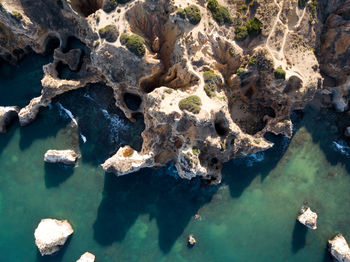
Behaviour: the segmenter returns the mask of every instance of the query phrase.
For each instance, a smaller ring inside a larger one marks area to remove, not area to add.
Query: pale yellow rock
[[[95,260],[95,255],[89,252],[85,252],[76,262],[94,262]]]
[[[42,255],[50,255],[60,250],[60,248],[64,245],[68,238],[74,231],[72,227],[67,220],[59,220],[49,218],[45,219],[42,219],[38,226],[35,230],[34,235],[35,239],[35,243],[39,250]]]
[[[49,150],[45,153],[44,157],[44,161],[50,163],[60,163],[68,165],[74,165],[76,162],[79,156],[74,150]]]
[[[317,214],[314,212],[308,207],[303,206],[300,210],[300,214],[297,218],[298,221],[302,224],[313,230],[317,229]]]
[[[350,262],[350,249],[347,242],[343,236],[341,235],[343,234],[337,234],[333,239],[328,241],[330,251],[333,257],[339,262]]]

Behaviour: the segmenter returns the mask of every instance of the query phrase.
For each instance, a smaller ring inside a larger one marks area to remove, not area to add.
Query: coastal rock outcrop
[[[35,243],[39,250],[42,255],[49,255],[53,254],[61,249],[61,248],[66,242],[68,238],[74,231],[72,227],[67,220],[59,220],[53,219],[47,218],[49,219],[42,219],[38,226],[35,230],[34,235],[35,239]]]
[[[6,132],[9,125],[16,119],[18,115],[19,109],[18,107],[1,107],[0,105],[0,133],[4,133]]]
[[[85,252],[76,262],[94,262],[95,260],[95,255],[89,252]]]
[[[304,206],[300,209],[299,214],[299,215],[297,218],[298,221],[302,224],[309,228],[314,230],[317,229],[317,214],[310,209],[309,207],[305,206]]]
[[[74,150],[49,150],[45,153],[44,157],[44,161],[48,163],[60,163],[68,165],[74,165],[76,162],[79,156]]]
[[[3,10],[0,14],[0,41],[0,56],[13,63],[32,50],[41,54],[49,50],[52,42],[57,42],[54,48],[54,61],[44,67],[41,96],[34,98],[19,113],[20,124],[25,125],[34,120],[41,107],[48,106],[57,95],[83,87],[89,83],[102,82],[113,88],[116,104],[131,121],[136,114],[143,114],[145,125],[142,148],[139,152],[122,147],[102,165],[105,171],[121,175],[129,174],[145,167],[161,167],[173,162],[181,178],[190,179],[198,176],[212,184],[220,183],[222,165],[231,159],[243,157],[272,147],[273,143],[265,138],[267,133],[292,137],[293,127],[290,115],[293,110],[303,109],[322,85],[319,60],[324,71],[344,85],[345,73],[338,69],[347,65],[342,61],[334,61],[334,49],[342,56],[347,57],[347,33],[343,33],[348,22],[341,14],[348,12],[347,8],[326,4],[313,8],[293,0],[277,1],[257,0],[242,13],[237,11],[243,6],[236,1],[219,1],[227,17],[222,21],[210,10],[205,2],[187,1],[198,7],[199,16],[195,19],[182,14],[181,8],[185,8],[183,0],[148,0],[132,1],[106,9],[102,1],[70,1],[43,0],[39,0],[32,4],[23,3],[19,0],[3,3]],[[140,100],[140,107],[129,109],[124,100],[126,93],[132,94]],[[61,62],[76,74],[74,79],[63,79],[58,69]],[[324,35],[329,41],[318,49],[319,40],[325,19],[328,27]],[[342,111],[347,101],[344,92],[339,92],[338,103]],[[68,43],[73,38],[85,45],[83,52]],[[10,15],[15,8],[24,18],[15,22]],[[327,52],[329,47],[331,51],[319,59],[316,51]],[[113,32],[114,40],[109,42],[104,36]],[[42,19],[35,10],[40,10],[47,15]],[[333,45],[332,36],[337,35],[338,43]]]
[[[188,236],[188,245],[192,247],[193,246],[197,243],[197,242],[193,235],[192,234]]]
[[[342,262],[350,262],[350,249],[347,242],[346,241],[342,234],[337,234],[333,239],[328,241],[329,249],[332,255],[337,261]]]

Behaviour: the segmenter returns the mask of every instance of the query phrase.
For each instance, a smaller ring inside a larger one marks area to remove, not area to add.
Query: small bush
[[[182,111],[186,110],[195,114],[197,114],[200,112],[202,103],[201,102],[201,98],[196,95],[192,95],[179,101],[179,107]]]
[[[204,90],[208,97],[212,98],[216,96],[216,94],[217,86],[215,84],[211,83],[207,83],[206,85],[205,83]]]
[[[209,0],[207,6],[207,7],[211,12],[213,16],[214,19],[219,23],[227,23],[231,24],[233,21],[228,9],[225,7],[218,4],[217,0]]]
[[[256,63],[257,65],[257,59],[255,57],[251,57],[248,61],[248,65],[251,66],[255,65]]]
[[[186,17],[186,13],[184,9],[182,8],[178,8],[177,11],[177,13],[176,13],[180,18],[185,19]]]
[[[245,69],[240,67],[239,69],[238,67],[236,74],[239,76],[246,71]]]
[[[248,35],[248,31],[246,26],[237,26],[235,29],[235,39],[239,41],[241,41],[245,39]]]
[[[192,153],[195,155],[199,155],[199,149],[197,147],[193,147],[192,149]]]
[[[274,75],[276,79],[285,79],[286,74],[285,70],[281,69],[282,68],[278,68],[274,70]]]
[[[208,96],[209,97],[211,98],[216,96],[217,86],[221,84],[222,82],[222,81],[221,77],[213,72],[208,70],[203,73],[203,75],[205,83],[204,90]]]
[[[108,25],[103,28],[100,29],[99,32],[100,37],[106,39],[106,41],[111,42],[115,42],[117,39],[119,35],[119,33],[117,27],[114,25]]]
[[[120,38],[120,42],[128,48],[128,50],[135,54],[136,56],[141,57],[145,55],[146,50],[145,46],[145,42],[144,38],[140,36],[135,34],[129,35],[123,33]]]
[[[102,8],[104,12],[109,13],[115,10],[118,5],[118,1],[116,0],[106,0],[103,2],[103,6]]]
[[[184,9],[184,10],[188,19],[190,23],[195,25],[199,23],[201,19],[201,13],[199,7],[195,5],[191,5]]]
[[[261,33],[263,23],[262,25],[262,23],[259,19],[255,18],[251,18],[247,23],[246,27],[249,35],[253,35],[255,36]]]
[[[20,12],[14,11],[13,11],[11,15],[12,15],[12,17],[18,21],[19,21],[23,18],[22,14],[18,13]]]

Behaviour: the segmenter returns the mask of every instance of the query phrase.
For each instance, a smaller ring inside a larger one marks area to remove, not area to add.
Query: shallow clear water
[[[350,191],[349,160],[333,147],[332,143],[336,137],[332,118],[309,107],[303,116],[296,114],[296,134],[290,142],[283,137],[270,137],[277,145],[266,152],[245,159],[235,160],[225,165],[223,184],[217,187],[203,188],[197,180],[189,182],[174,178],[174,171],[172,167],[155,170],[143,170],[135,174],[119,178],[103,172],[99,165],[122,144],[133,144],[134,148],[140,147],[139,135],[143,128],[142,118],[135,124],[128,121],[119,110],[114,107],[109,89],[98,84],[62,96],[52,103],[50,109],[41,110],[39,117],[34,123],[26,127],[13,126],[6,135],[0,135],[0,245],[1,261],[76,261],[85,250],[94,253],[100,262],[111,261],[261,261],[265,262],[282,261],[306,261],[311,262],[330,261],[326,251],[327,240],[340,231],[350,242]],[[34,243],[33,232],[40,220],[48,217],[70,220],[75,232],[70,240],[57,255],[41,258]],[[73,147],[83,155],[75,168],[43,164],[43,156],[47,149],[63,149]],[[295,221],[298,210],[305,200],[319,215],[319,228],[315,231],[307,230]],[[199,243],[190,250],[186,245],[188,234],[193,234]],[[21,93],[10,95],[13,102],[22,101]],[[64,109],[69,110],[80,126],[76,126]],[[202,216],[198,221],[192,218],[197,212]],[[5,85],[0,85],[0,92],[4,92]]]

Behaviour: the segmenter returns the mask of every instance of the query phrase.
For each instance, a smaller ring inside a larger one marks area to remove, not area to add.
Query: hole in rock
[[[60,41],[58,37],[54,36],[48,36],[46,40],[45,41],[45,48],[44,55],[49,55],[53,53],[55,49],[59,48],[60,46]]]
[[[71,80],[78,80],[80,78],[77,72],[71,71],[69,68],[69,66],[61,62],[58,62],[56,66],[56,70],[58,74],[58,78],[62,79]]]
[[[102,8],[103,2],[103,0],[71,0],[71,4],[74,10],[76,11],[81,15],[85,17],[86,17],[94,13],[98,10]]]
[[[123,97],[126,105],[130,110],[134,111],[138,110],[142,102],[142,100],[140,96],[135,94],[129,93],[125,93]]]
[[[215,129],[218,135],[221,136],[226,136],[229,132],[229,128],[227,122],[223,119],[216,119],[214,123]]]
[[[83,54],[89,54],[89,48],[81,41],[77,38],[73,36],[69,36],[67,40],[67,42],[64,48],[62,48],[62,52],[65,53],[72,49],[81,49],[83,52]]]

